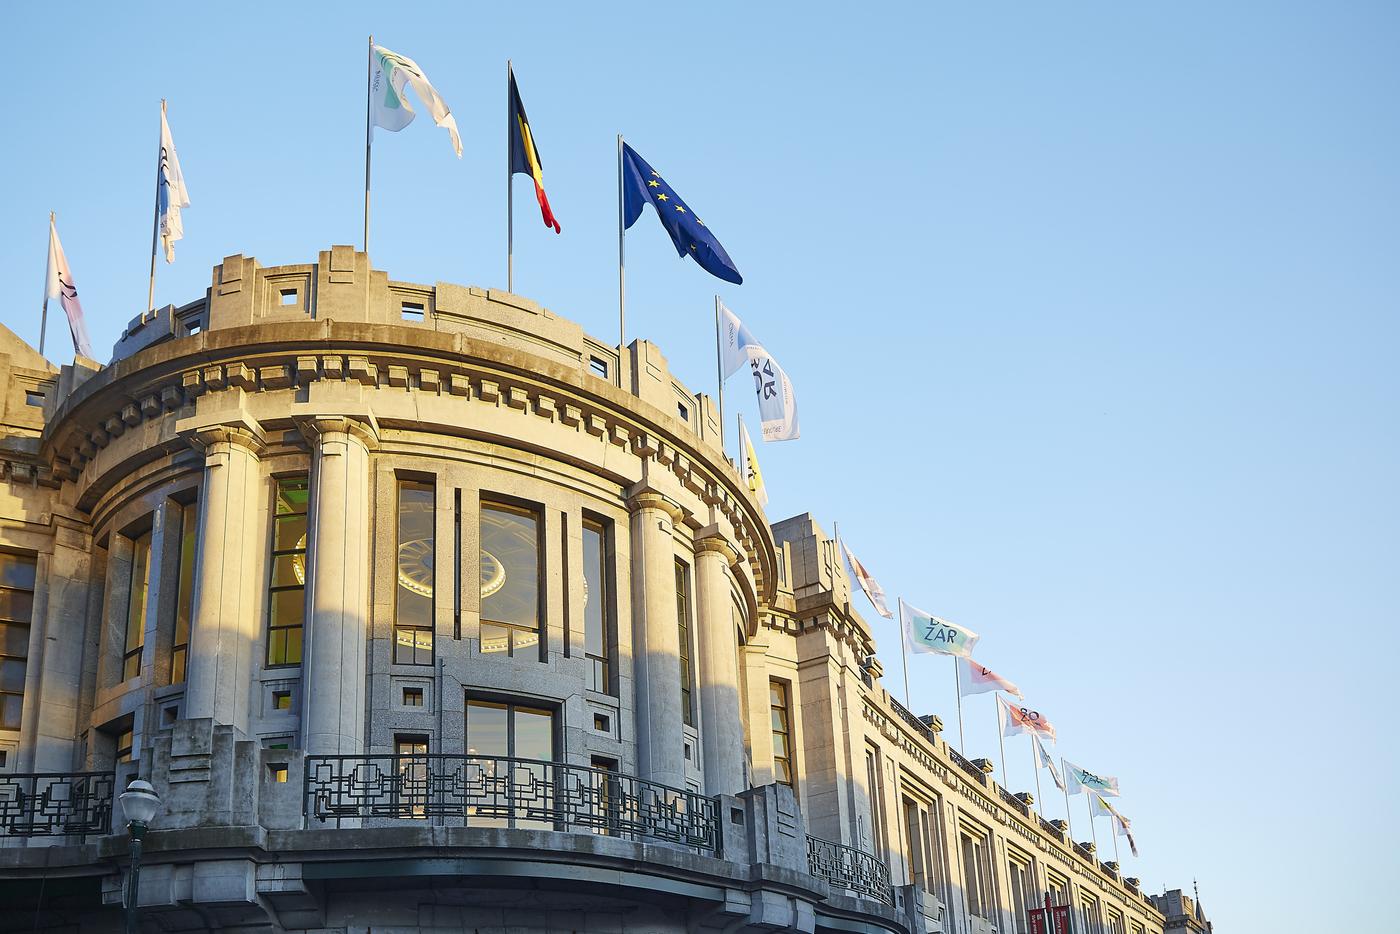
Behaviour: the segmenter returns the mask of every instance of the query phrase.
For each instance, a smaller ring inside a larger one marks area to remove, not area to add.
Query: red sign
[[[1030,909],[1030,928],[1031,934],[1072,934],[1070,905]]]

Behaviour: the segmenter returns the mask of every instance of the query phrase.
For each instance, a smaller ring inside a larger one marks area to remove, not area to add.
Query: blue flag
[[[630,228],[640,216],[644,206],[650,202],[681,256],[689,255],[705,270],[718,278],[737,284],[743,283],[741,275],[718,240],[660,175],[628,145],[623,144],[623,180],[624,228]]]

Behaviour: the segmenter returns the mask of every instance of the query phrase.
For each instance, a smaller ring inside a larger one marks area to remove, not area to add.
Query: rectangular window
[[[910,853],[911,881],[930,894],[938,895],[941,875],[941,840],[938,830],[938,807],[921,800],[905,797],[903,801],[907,836]]]
[[[425,817],[429,783],[429,770],[427,757],[430,748],[427,736],[395,734],[395,746],[398,780],[398,805],[395,816],[419,819]]]
[[[272,531],[271,571],[269,590],[269,619],[266,663],[269,667],[299,665],[302,660],[303,630],[304,625],[307,541],[307,515],[309,500],[309,480],[306,475],[277,479]]]
[[[795,787],[795,774],[793,766],[789,689],[786,682],[770,679],[770,714],[773,744],[774,780],[790,787]]]
[[[995,892],[990,869],[990,842],[984,832],[965,827],[960,830],[960,840],[964,889],[969,913],[980,918],[991,918],[995,907]]]
[[[124,730],[117,736],[115,747],[115,760],[118,764],[133,762],[134,732],[129,728]]]
[[[1107,914],[1107,922],[1108,934],[1127,934],[1123,915],[1115,909],[1109,908]]]
[[[867,747],[865,753],[866,776],[871,822],[871,848],[877,858],[884,859],[883,854],[885,849],[882,814],[882,804],[881,769],[878,749]]]
[[[470,775],[480,775],[486,789],[477,796],[477,802],[467,805],[467,824],[474,826],[491,826],[542,829],[553,829],[553,821],[527,818],[531,804],[539,800],[541,789],[554,787],[557,779],[551,764],[555,758],[554,713],[548,709],[482,699],[468,699],[466,722],[466,744]]]
[[[26,391],[26,404],[30,406],[41,407],[44,405],[45,396],[44,393],[36,391]]]
[[[611,577],[609,567],[608,528],[604,523],[585,517],[583,524],[584,599],[585,653],[590,663],[591,673],[590,688],[595,691],[612,694],[612,663],[614,634]]]
[[[1080,900],[1080,911],[1084,923],[1083,928],[1084,934],[1103,934],[1103,930],[1098,899],[1086,893],[1081,893]]]
[[[435,484],[401,479],[398,483],[398,531],[396,559],[397,580],[394,651],[393,660],[397,664],[433,665],[434,639],[435,552]]]
[[[420,687],[404,687],[402,692],[403,706],[421,707],[424,706],[424,690]]]
[[[1014,923],[1014,934],[1028,934],[1029,926],[1029,916],[1028,909],[1035,906],[1035,891],[1032,879],[1029,859],[1017,853],[1011,852],[1008,861],[1008,872],[1012,915]]]
[[[183,507],[181,517],[180,552],[177,581],[177,594],[172,645],[171,684],[179,683],[186,680],[188,653],[192,608],[197,535],[197,503],[191,502]]]
[[[592,756],[590,762],[592,769],[596,770],[590,778],[594,784],[593,803],[597,814],[602,818],[601,825],[595,827],[594,832],[603,835],[610,835],[618,833],[618,808],[624,801],[618,770],[618,762],[614,758],[599,756]]]
[[[601,358],[594,356],[590,356],[589,362],[589,366],[592,372],[596,375],[603,378],[607,378],[609,370],[608,362]]]
[[[540,529],[542,524],[536,511],[511,505],[484,501],[481,505],[480,530],[481,652],[514,655],[523,650],[538,658],[543,627]]]
[[[145,619],[148,595],[151,546],[151,535],[149,531],[132,539],[133,547],[130,571],[122,669],[122,681],[137,677],[140,673],[142,653],[144,642]]]
[[[1052,905],[1057,906],[1064,906],[1069,905],[1069,883],[1066,877],[1056,874],[1053,870],[1049,870],[1046,875],[1048,888]]]
[[[684,725],[693,726],[694,722],[690,636],[691,627],[690,610],[691,605],[689,567],[677,558],[675,562],[675,578],[678,636],[678,649],[680,665],[680,690]]]
[[[0,554],[0,730],[20,730],[36,573],[36,558],[10,554]]]

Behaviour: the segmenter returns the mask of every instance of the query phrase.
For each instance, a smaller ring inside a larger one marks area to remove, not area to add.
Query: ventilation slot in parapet
[[[404,301],[401,305],[401,315],[403,320],[422,323],[425,319],[425,309],[423,303]]]
[[[590,356],[589,361],[589,366],[591,371],[598,376],[605,379],[609,376],[609,366],[607,361],[596,356]]]

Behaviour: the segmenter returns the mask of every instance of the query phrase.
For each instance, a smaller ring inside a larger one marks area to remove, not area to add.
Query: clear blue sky
[[[1124,862],[1154,892],[1200,879],[1203,902],[1225,932],[1377,929],[1396,877],[1396,747],[1384,727],[1397,652],[1397,259],[1400,249],[1400,10],[1388,3],[1169,3],[831,5],[778,14],[759,4],[644,5],[605,14],[573,5],[482,6],[244,4],[228,16],[189,5],[16,5],[9,13],[5,228],[0,270],[8,326],[36,340],[48,210],[55,210],[98,347],[105,351],[145,302],[157,104],[163,95],[193,197],[174,266],[159,266],[158,303],[194,300],[223,255],[241,251],[269,264],[312,261],[319,249],[360,240],[366,33],[420,62],[457,115],[467,152],[460,163],[427,117],[376,145],[373,261],[399,280],[504,286],[504,68],[513,56],[563,236],[543,229],[526,179],[517,183],[516,287],[609,341],[616,331],[615,133],[621,132],[710,223],[747,280],[732,288],[679,259],[649,212],[629,234],[629,334],[658,341],[681,379],[706,392],[713,386],[712,296],[716,287],[791,373],[801,403],[803,439],[763,449],[774,518],[809,510],[841,530],[890,593],[981,632],[981,660],[1016,681],[1060,729],[1060,754],[1120,779],[1143,855]],[[913,706],[955,724],[949,663],[918,658]],[[990,699],[968,704],[969,753],[996,756]],[[1008,740],[1012,786],[1032,787],[1027,747]],[[878,620],[889,685],[899,688],[897,641]],[[60,311],[49,347],[69,351]]]

